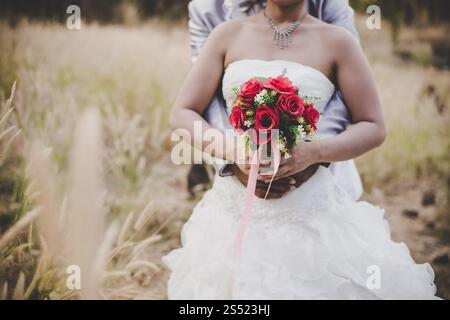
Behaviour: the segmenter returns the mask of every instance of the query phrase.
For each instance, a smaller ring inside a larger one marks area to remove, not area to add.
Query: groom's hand
[[[289,178],[284,178],[273,182],[269,192],[266,199],[277,199],[283,197],[287,193],[296,189],[296,180]],[[233,173],[236,176],[243,186],[247,186],[248,178],[248,173],[249,169],[244,166],[239,167],[238,165],[234,164],[231,166]],[[260,180],[257,180],[255,195],[260,198],[264,198],[267,192],[269,184]]]
[[[286,159],[282,159],[281,163],[277,172],[274,179],[280,179],[293,176],[305,171],[309,172],[307,168],[314,167],[314,164],[320,165],[320,147],[318,143],[314,142],[299,142],[292,150],[290,153],[290,157]],[[265,171],[261,170],[262,173],[257,178],[265,182],[270,182],[273,174],[273,169],[268,171],[266,169]]]
[[[310,178],[315,173],[318,168],[320,164],[314,164],[306,169],[293,175],[292,176],[274,180],[271,186],[268,194],[267,199],[278,199],[282,197],[287,193],[294,190],[300,186]],[[237,165],[233,164],[232,167],[233,173],[244,186],[247,186],[248,177],[248,173],[244,172]],[[264,198],[266,194],[269,184],[258,179],[255,193],[257,197]]]

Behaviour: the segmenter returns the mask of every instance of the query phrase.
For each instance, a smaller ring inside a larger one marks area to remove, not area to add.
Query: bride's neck
[[[292,23],[303,17],[306,10],[304,3],[304,1],[297,1],[296,3],[289,5],[280,5],[275,3],[271,1],[267,1],[266,9],[265,10],[267,14],[275,23],[279,24],[288,23]]]

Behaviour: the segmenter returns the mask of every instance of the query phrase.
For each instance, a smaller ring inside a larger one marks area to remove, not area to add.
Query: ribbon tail
[[[273,181],[279,169],[281,161],[281,154],[278,146],[274,143],[271,144],[272,153],[274,157],[274,169],[273,174],[270,181],[268,188],[265,195],[264,199],[265,201],[268,195]]]
[[[252,214],[252,207],[255,195],[256,185],[260,163],[260,149],[254,153],[252,160],[247,186],[245,200],[245,205],[243,214],[240,223],[237,235],[235,241],[235,255],[240,256],[241,254],[243,237],[245,236],[245,233]]]

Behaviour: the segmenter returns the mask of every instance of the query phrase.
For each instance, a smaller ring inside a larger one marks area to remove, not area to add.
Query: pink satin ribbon
[[[240,257],[242,252],[242,243],[249,223],[252,215],[252,208],[255,197],[256,186],[261,157],[261,148],[259,148],[257,152],[255,152],[252,158],[249,176],[246,191],[244,211],[240,221],[239,227],[234,244],[234,252],[235,258]],[[267,198],[270,188],[279,168],[281,160],[280,152],[276,144],[272,143],[272,154],[274,158],[274,169],[269,186],[264,199]],[[230,270],[227,291],[227,298],[231,301],[234,281],[234,269]]]
[[[261,157],[261,147],[253,154],[246,192],[244,211],[242,217],[240,221],[239,228],[235,240],[235,256],[239,257],[242,252],[242,243],[249,223],[251,219],[252,213],[252,208],[255,196],[256,187]],[[272,154],[274,158],[274,169],[266,194],[264,199],[266,199],[269,193],[270,188],[279,168],[281,161],[281,157],[280,152],[276,144],[272,142],[271,146],[272,150]]]
[[[248,177],[247,188],[245,195],[245,201],[244,212],[239,223],[239,228],[234,243],[234,252],[235,262],[241,256],[242,250],[242,243],[249,223],[252,216],[253,200],[255,199],[256,183],[258,179],[258,173],[261,160],[261,151],[259,148],[253,155],[250,169],[250,173]],[[274,158],[274,169],[270,183],[265,196],[264,199],[266,199],[273,181],[280,167],[281,159],[280,151],[274,142],[272,145],[272,154]],[[233,296],[234,273],[234,269],[230,271],[227,290],[227,297],[230,301]]]
[[[248,180],[245,198],[245,202],[244,211],[240,221],[239,228],[235,240],[235,245],[234,250],[235,256],[239,257],[242,252],[242,242],[246,232],[247,227],[250,221],[252,213],[252,208],[255,195],[256,186],[258,174],[260,163],[260,148],[253,154]]]
[[[274,158],[274,169],[268,188],[265,195],[264,200],[266,200],[268,195],[273,181],[279,169],[279,167],[281,163],[281,154],[279,150],[277,145],[273,143],[272,145],[271,143],[272,154]]]
[[[246,190],[244,211],[240,221],[238,231],[234,243],[234,261],[236,264],[237,258],[241,257],[242,249],[242,245],[243,239],[245,235],[247,227],[250,221],[252,213],[252,207],[255,195],[256,185],[260,163],[260,149],[258,149],[253,155],[251,163],[250,171]],[[228,300],[232,299],[233,292],[234,278],[234,270],[235,266],[233,266],[229,273],[227,289],[226,295]]]

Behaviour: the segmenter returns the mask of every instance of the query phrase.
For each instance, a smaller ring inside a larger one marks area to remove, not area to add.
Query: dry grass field
[[[174,166],[170,161],[170,135],[167,119],[171,104],[189,68],[189,39],[184,25],[169,26],[161,22],[151,21],[136,27],[85,25],[78,31],[71,31],[60,25],[22,22],[14,29],[0,22],[0,187],[0,299],[65,299],[88,298],[124,299],[162,299],[166,297],[165,286],[167,271],[159,258],[167,251],[178,246],[180,229],[198,199],[190,199],[186,190],[186,166]],[[399,46],[392,46],[387,23],[384,30],[370,31],[364,28],[363,20],[358,18],[364,48],[371,62],[379,87],[389,131],[387,142],[380,148],[357,160],[366,188],[365,198],[386,207],[394,238],[407,243],[418,262],[433,261],[441,296],[450,298],[449,267],[450,190],[450,72],[432,67],[419,58],[403,59],[393,53],[401,49],[420,53],[419,57],[430,54],[429,41],[445,36],[446,29],[437,27],[419,32],[406,29],[401,32]],[[66,267],[79,264],[83,273],[81,290],[69,290],[66,285]]]

